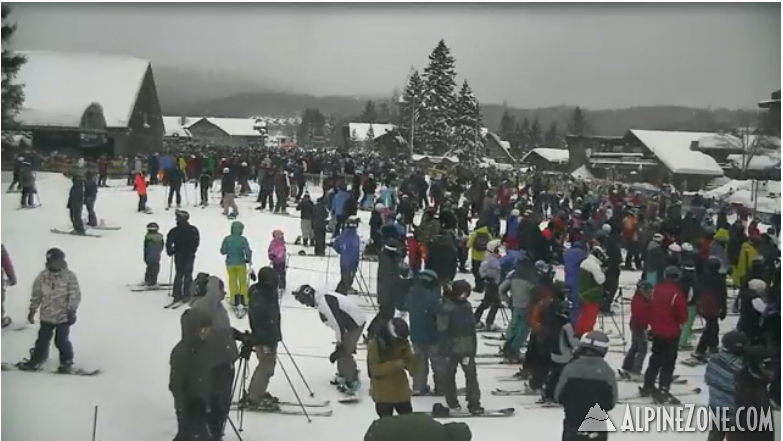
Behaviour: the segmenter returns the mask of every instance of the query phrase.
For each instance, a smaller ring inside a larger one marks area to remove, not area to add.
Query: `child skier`
[[[647,332],[649,321],[648,303],[652,294],[652,285],[646,280],[642,280],[638,282],[636,291],[631,302],[631,314],[629,326],[631,331],[631,345],[627,353],[623,362],[621,373],[623,377],[635,382],[641,382],[643,379],[641,372],[647,351]]]
[[[146,267],[144,279],[145,286],[150,288],[157,286],[157,281],[160,269],[160,262],[162,254],[165,248],[164,236],[159,232],[159,228],[158,224],[154,222],[149,222],[146,227],[147,231],[144,238],[144,260]]]
[[[392,416],[396,410],[398,415],[409,414],[413,411],[411,401],[412,394],[408,379],[408,373],[417,373],[417,359],[414,357],[409,339],[409,328],[407,322],[401,318],[394,318],[387,321],[369,341],[367,347],[367,354],[368,372],[371,382],[371,395],[375,403],[376,411],[379,417],[385,417]]]
[[[617,382],[612,369],[604,359],[609,347],[610,340],[602,331],[590,331],[583,336],[576,351],[577,357],[563,369],[554,391],[555,400],[563,405],[564,415],[562,441],[604,441],[608,439],[608,430],[599,419],[602,415],[590,420],[585,417],[590,416],[592,408],[597,405],[605,412],[612,410],[617,404],[618,396]]]
[[[485,285],[484,296],[480,304],[475,311],[475,318],[478,330],[496,331],[500,329],[494,323],[496,315],[501,305],[499,291],[499,287],[501,280],[501,270],[499,262],[500,253],[499,249],[501,242],[497,239],[493,239],[487,244],[483,259],[479,268],[479,274]],[[483,311],[489,309],[485,323],[481,322]]]
[[[573,328],[570,322],[569,314],[570,310],[569,303],[564,296],[565,292],[555,293],[561,300],[550,303],[548,309],[544,314],[544,343],[546,350],[549,354],[549,364],[547,381],[544,386],[543,402],[552,402],[556,400],[555,390],[564,367],[572,360],[574,351],[578,347],[579,340],[575,337]]]
[[[240,221],[234,221],[231,225],[230,234],[224,238],[221,245],[220,254],[227,256],[225,260],[227,275],[227,282],[229,290],[229,295],[234,307],[235,314],[241,317],[245,315],[247,302],[247,289],[248,265],[251,266],[250,273],[252,278],[256,277],[252,268],[252,251],[246,237],[243,236],[244,226]]]
[[[278,229],[273,231],[271,241],[268,248],[268,257],[277,279],[277,286],[278,290],[285,290],[286,286],[286,274],[287,252],[284,237],[284,233]]]

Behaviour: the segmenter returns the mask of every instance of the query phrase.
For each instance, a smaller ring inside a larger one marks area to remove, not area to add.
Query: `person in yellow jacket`
[[[477,225],[477,228],[469,234],[468,240],[466,246],[470,250],[471,264],[471,272],[474,277],[474,292],[483,292],[484,288],[484,283],[479,273],[479,269],[487,249],[488,243],[493,239],[487,226]]]
[[[732,278],[735,287],[740,287],[741,282],[751,265],[753,260],[759,253],[752,243],[752,238],[745,240],[741,247],[737,265],[733,269],[732,274]]]
[[[187,176],[187,163],[184,157],[179,157],[178,160],[178,166],[179,168],[182,172],[183,176]]]

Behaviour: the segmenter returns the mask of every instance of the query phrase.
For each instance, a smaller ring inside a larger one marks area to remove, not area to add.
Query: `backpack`
[[[478,251],[486,251],[490,238],[489,234],[485,232],[476,233],[473,244],[473,248]]]

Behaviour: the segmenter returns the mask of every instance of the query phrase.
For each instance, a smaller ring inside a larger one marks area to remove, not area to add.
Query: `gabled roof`
[[[568,163],[569,159],[569,151],[566,149],[542,148],[534,148],[523,156],[524,157],[520,161],[524,163],[528,157],[532,154],[536,154],[540,156],[547,161],[552,163],[561,164]]]
[[[24,85],[25,102],[18,118],[21,123],[26,126],[78,128],[85,110],[94,102],[102,106],[107,128],[120,128],[128,126],[143,81],[150,65],[148,61],[132,57],[63,52],[29,51],[16,52],[28,58],[19,71],[16,82]]]
[[[628,132],[634,136],[643,144],[674,174],[714,176],[723,176],[723,171],[714,158],[700,152],[690,149],[691,143],[715,134],[711,133],[697,132],[661,131],[647,130],[631,130]]]
[[[187,127],[202,119],[202,117],[191,117],[169,116],[163,116],[164,130],[164,136],[169,137],[192,137]]]
[[[485,138],[485,142],[489,142],[495,144],[511,162],[516,162],[516,158],[511,154],[511,147],[510,142],[502,140],[498,135],[492,132],[488,131]]]
[[[349,136],[356,135],[356,140],[361,141],[366,141],[370,126],[372,126],[375,140],[376,139],[397,128],[394,124],[384,124],[354,123],[348,123],[349,131]]]
[[[236,136],[259,137],[263,135],[259,130],[259,128],[266,128],[266,122],[258,120],[254,118],[229,118],[207,117],[206,120],[222,130],[230,136]]]

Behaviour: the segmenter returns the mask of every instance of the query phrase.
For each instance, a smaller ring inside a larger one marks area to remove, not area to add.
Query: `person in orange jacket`
[[[134,180],[134,187],[137,193],[139,198],[137,210],[139,212],[148,212],[147,203],[147,183],[144,172],[142,171],[137,173]]]

